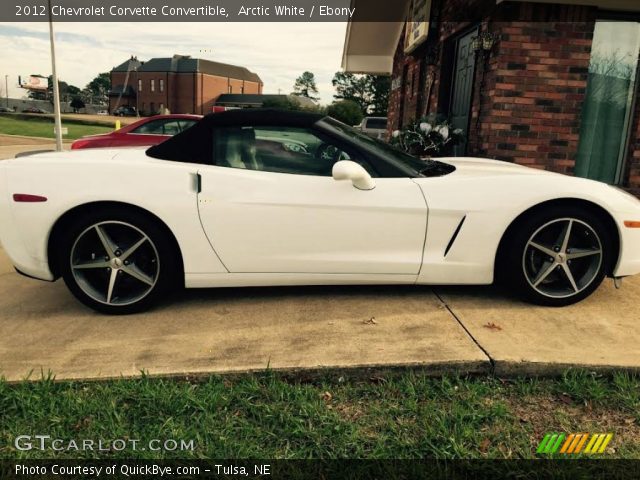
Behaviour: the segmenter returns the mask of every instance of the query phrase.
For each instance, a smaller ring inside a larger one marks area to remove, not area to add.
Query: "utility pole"
[[[52,13],[51,0],[48,0],[49,27],[52,69],[52,83],[54,102],[55,135],[56,139],[56,151],[63,151],[62,136],[62,127],[60,105],[59,87],[56,69],[55,44],[53,25],[53,17]]]
[[[134,85],[134,89],[133,89],[136,95],[136,117],[138,118],[140,117],[139,110],[139,93],[140,95],[139,86],[139,78],[138,67],[137,65],[134,69],[134,70],[136,74],[136,80]]]
[[[5,75],[5,84],[6,100],[6,104],[7,110],[9,107],[9,100],[8,81],[8,75]]]

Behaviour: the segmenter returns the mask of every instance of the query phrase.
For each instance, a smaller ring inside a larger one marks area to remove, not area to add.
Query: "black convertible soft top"
[[[207,163],[211,160],[213,140],[213,129],[220,127],[265,126],[280,126],[308,128],[325,117],[321,114],[273,109],[239,109],[213,114],[209,114],[192,127],[151,148],[146,151],[148,156],[159,159],[193,163]]]

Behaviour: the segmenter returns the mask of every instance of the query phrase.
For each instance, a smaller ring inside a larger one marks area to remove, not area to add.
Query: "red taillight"
[[[25,194],[13,194],[13,200],[16,202],[23,202],[30,203],[41,202],[45,202],[47,201],[47,197],[37,195]]]

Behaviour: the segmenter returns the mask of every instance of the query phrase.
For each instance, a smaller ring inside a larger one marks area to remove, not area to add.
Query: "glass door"
[[[586,97],[583,107],[579,146],[575,171],[575,175],[602,181],[611,184],[620,183],[623,170],[634,107],[640,50],[640,23],[632,22],[598,21],[595,26]]]
[[[454,68],[454,77],[452,88],[450,110],[450,114],[452,126],[463,131],[465,140],[469,138],[469,130],[473,93],[473,86],[475,75],[475,68],[476,60],[475,53],[472,47],[473,40],[478,34],[478,28],[476,27],[470,32],[459,38],[456,45],[456,54]],[[454,151],[454,156],[462,156],[466,154],[467,146],[467,140],[455,146]]]

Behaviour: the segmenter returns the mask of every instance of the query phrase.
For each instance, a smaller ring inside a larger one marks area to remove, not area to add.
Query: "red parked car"
[[[172,114],[170,115],[160,115],[144,118],[136,122],[110,133],[83,137],[72,143],[71,149],[99,148],[116,147],[149,146],[159,144],[168,138],[189,128],[199,121],[203,116],[184,114]]]

